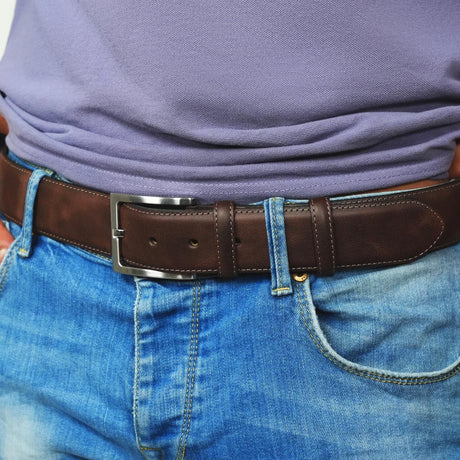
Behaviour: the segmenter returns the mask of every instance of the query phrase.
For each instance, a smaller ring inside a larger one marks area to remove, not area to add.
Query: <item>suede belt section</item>
[[[379,267],[410,262],[434,250],[454,244],[460,240],[460,180],[453,180],[441,185],[400,193],[392,193],[371,197],[331,200],[327,198],[314,198],[307,204],[285,203],[285,224],[290,272],[313,272],[323,275],[331,275],[335,270],[360,267]],[[174,273],[229,278],[242,274],[271,272],[263,205],[236,205],[231,202],[219,202],[214,205],[164,209],[122,204],[119,209],[120,222],[125,234],[121,242],[121,257],[124,263],[132,266]],[[37,193],[34,232],[107,256],[111,257],[110,195],[45,177],[41,182]],[[10,161],[3,153],[0,157],[0,210],[6,217],[20,225],[22,221],[27,183],[32,172]]]

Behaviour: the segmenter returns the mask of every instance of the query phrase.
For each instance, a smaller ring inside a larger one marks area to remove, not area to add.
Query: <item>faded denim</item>
[[[110,259],[30,233],[35,185],[45,173],[39,170],[31,180],[24,229],[7,221],[16,239],[0,267],[0,459],[5,460],[42,459],[191,459],[199,460],[282,459],[447,459],[460,457],[459,412],[459,342],[460,244],[437,251],[410,264],[389,268],[342,271],[331,277],[286,277],[288,255],[284,246],[282,198],[264,201],[271,217],[267,220],[273,276],[244,276],[232,281],[209,279],[182,282],[141,279],[112,272]]]

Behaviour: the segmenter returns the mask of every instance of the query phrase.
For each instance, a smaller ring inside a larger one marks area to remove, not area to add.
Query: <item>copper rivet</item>
[[[190,239],[189,242],[190,247],[194,248],[198,247],[198,241],[195,239]]]
[[[308,277],[307,273],[302,273],[304,274],[294,274],[293,276],[294,280],[298,282],[302,282],[306,280]]]
[[[152,246],[156,246],[158,243],[156,239],[152,237],[152,238],[149,239],[149,244]]]

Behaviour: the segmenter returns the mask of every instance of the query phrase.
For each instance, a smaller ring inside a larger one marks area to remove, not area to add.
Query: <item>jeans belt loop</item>
[[[264,201],[265,218],[270,257],[271,277],[271,295],[278,296],[290,295],[293,291],[289,267],[284,216],[284,198],[280,197],[274,197]]]
[[[24,208],[24,215],[22,229],[19,238],[18,244],[19,248],[18,253],[21,258],[29,258],[32,248],[32,238],[33,230],[34,210],[35,200],[41,179],[46,176],[51,176],[52,172],[38,169],[33,171],[28,182]]]

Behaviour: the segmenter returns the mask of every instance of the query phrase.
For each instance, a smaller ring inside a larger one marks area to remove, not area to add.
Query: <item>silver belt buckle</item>
[[[142,277],[167,279],[172,280],[193,280],[197,276],[193,274],[177,274],[148,269],[140,268],[122,264],[120,256],[120,241],[124,236],[124,230],[120,227],[119,210],[119,205],[123,203],[133,203],[141,205],[158,206],[166,206],[171,207],[196,205],[196,199],[189,197],[166,197],[146,196],[112,193],[111,192],[110,197],[111,227],[112,231],[112,251],[113,269],[117,272]]]

